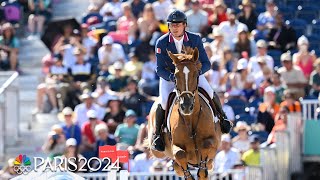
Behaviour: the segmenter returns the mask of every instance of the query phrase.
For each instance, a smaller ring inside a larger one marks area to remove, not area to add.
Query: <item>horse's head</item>
[[[169,50],[168,53],[169,57],[172,59],[175,66],[175,73],[174,73],[176,81],[175,80],[176,92],[178,97],[179,103],[179,109],[182,114],[186,115],[190,115],[194,110],[195,98],[198,88],[199,72],[201,68],[201,64],[198,60],[199,56],[199,52],[197,48],[194,49],[190,48],[185,48],[185,54],[172,54]]]

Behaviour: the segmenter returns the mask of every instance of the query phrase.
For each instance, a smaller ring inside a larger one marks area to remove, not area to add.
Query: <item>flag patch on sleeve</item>
[[[156,49],[156,53],[161,54],[161,50],[162,49],[158,48]]]

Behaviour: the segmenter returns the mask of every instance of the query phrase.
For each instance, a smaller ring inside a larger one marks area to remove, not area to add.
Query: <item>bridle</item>
[[[199,76],[199,75],[198,73],[197,79],[196,86],[195,90],[191,91],[186,88],[187,90],[181,92],[178,88],[177,82],[177,78],[175,76],[175,86],[177,98],[177,100],[181,100],[182,95],[186,94],[190,94],[192,96],[193,100],[193,105],[195,102],[195,97],[198,90]],[[176,64],[176,66],[181,65],[191,64],[195,66],[198,64],[190,61],[182,61],[178,64]],[[188,84],[185,85],[188,86]]]

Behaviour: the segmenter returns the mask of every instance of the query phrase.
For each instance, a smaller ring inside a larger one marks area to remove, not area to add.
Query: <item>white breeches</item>
[[[161,101],[160,102],[163,109],[166,110],[167,103],[169,95],[174,89],[175,87],[174,82],[164,80],[163,78],[160,78],[159,87],[159,96]],[[213,94],[214,92],[204,75],[200,75],[199,78],[199,87],[203,88],[209,95],[211,99],[213,98]]]

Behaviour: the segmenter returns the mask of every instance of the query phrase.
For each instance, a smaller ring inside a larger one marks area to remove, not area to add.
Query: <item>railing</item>
[[[19,115],[20,117],[19,110],[19,93],[18,84],[16,80],[18,76],[19,76],[17,72],[7,71],[9,72],[0,72],[0,83],[2,84],[0,88],[0,157],[4,157],[5,145],[15,143],[18,138],[19,134]]]
[[[132,172],[128,173],[124,171],[121,172],[116,174],[108,173],[81,173],[77,174],[86,179],[95,180],[110,179],[111,176],[116,177],[114,176],[118,176],[120,180],[157,180],[164,179],[173,180],[177,180],[180,178],[174,173],[176,172],[151,172],[153,173],[147,172]],[[229,170],[223,173],[211,172],[209,174],[209,179],[212,180],[226,180],[237,179],[241,180],[245,178],[247,180],[254,180],[261,179],[262,175],[262,169],[259,167],[247,167],[244,169],[237,169]],[[197,173],[197,172],[192,170],[192,174],[195,178]]]
[[[307,99],[305,100],[301,100],[300,102],[302,106],[302,112],[303,112],[302,116],[303,120],[308,120],[317,119],[318,113],[320,112],[317,112],[317,108],[320,107],[320,101],[317,99]]]

